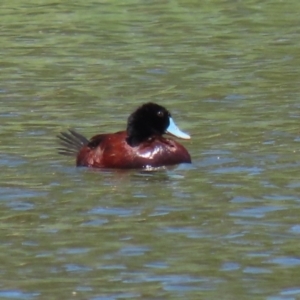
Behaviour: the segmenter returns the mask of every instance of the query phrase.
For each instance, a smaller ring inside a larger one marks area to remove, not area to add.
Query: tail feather
[[[58,153],[63,155],[70,156],[76,156],[81,148],[89,143],[89,140],[87,139],[83,136],[75,131],[69,128],[68,132],[61,132],[57,137],[59,138],[59,142],[62,147],[58,148]]]

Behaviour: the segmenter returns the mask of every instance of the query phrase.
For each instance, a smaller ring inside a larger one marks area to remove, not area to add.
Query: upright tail
[[[59,139],[59,143],[62,147],[58,149],[58,153],[63,155],[70,156],[77,156],[78,153],[81,148],[89,143],[89,140],[87,139],[83,136],[75,131],[69,128],[68,132],[62,132],[57,136]]]

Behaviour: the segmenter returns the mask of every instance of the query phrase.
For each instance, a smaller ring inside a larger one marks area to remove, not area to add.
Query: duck
[[[58,136],[61,147],[58,150],[59,154],[76,157],[76,166],[81,166],[93,168],[116,169],[148,169],[181,164],[184,163],[190,164],[192,162],[190,154],[185,147],[173,139],[165,137],[164,134],[168,134],[183,139],[190,139],[190,135],[180,130],[175,123],[169,111],[164,107],[155,103],[149,102],[140,106],[128,117],[126,130],[113,133],[98,134],[88,139],[71,128],[65,132],[61,132]]]

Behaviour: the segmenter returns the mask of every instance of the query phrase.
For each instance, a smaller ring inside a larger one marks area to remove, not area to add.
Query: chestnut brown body
[[[173,165],[183,163],[191,163],[191,158],[188,152],[182,145],[171,139],[168,139],[161,136],[154,136],[136,146],[132,147],[126,142],[127,133],[125,131],[112,134],[107,134],[97,135],[93,137],[88,145],[82,147],[79,151],[76,162],[78,166],[85,166],[101,168],[136,168],[157,167],[167,165]]]

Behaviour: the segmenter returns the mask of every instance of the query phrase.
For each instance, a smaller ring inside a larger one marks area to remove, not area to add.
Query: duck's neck
[[[131,133],[127,131],[128,136],[126,140],[128,144],[132,147],[136,147],[137,146],[143,142],[147,140],[152,136],[150,135],[141,134],[137,132],[134,134]]]
[[[127,143],[132,147],[134,147],[149,139],[153,136],[161,134],[159,133],[153,125],[150,120],[147,119],[147,116],[143,118],[139,116],[133,115],[131,115],[128,120],[127,127]]]

